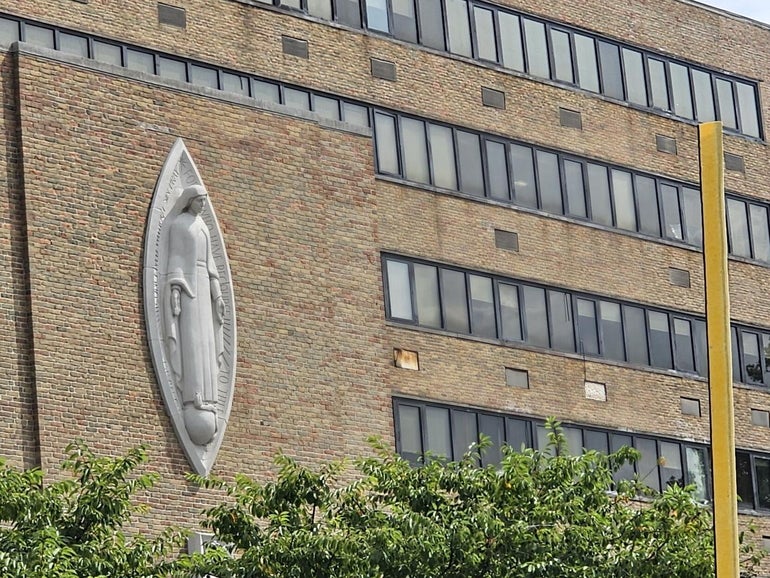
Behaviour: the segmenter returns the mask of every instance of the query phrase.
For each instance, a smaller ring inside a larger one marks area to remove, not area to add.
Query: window
[[[754,204],[749,204],[751,222],[752,244],[754,251],[754,258],[761,261],[770,262],[770,232],[768,229],[768,211],[767,207]]]
[[[492,198],[508,201],[510,199],[509,180],[507,166],[505,145],[495,141],[487,140],[485,141],[488,172],[489,193]]]
[[[445,5],[447,13],[447,27],[449,39],[449,51],[453,53],[469,57],[472,57],[470,30],[468,15],[468,8],[466,0],[445,0]]]
[[[614,169],[611,171],[612,179],[613,202],[615,209],[615,221],[618,228],[634,231],[637,229],[636,223],[635,206],[632,185],[631,174],[625,171]]]
[[[309,14],[325,20],[332,20],[332,8],[330,0],[307,0],[307,10]]]
[[[468,304],[465,280],[465,275],[461,272],[448,269],[441,269],[440,273],[443,291],[443,317],[445,321],[445,327],[448,331],[469,334]]]
[[[88,48],[88,38],[63,32],[59,36],[59,49],[64,52],[87,58],[89,57]]]
[[[568,208],[567,213],[573,216],[584,218],[587,216],[583,172],[583,164],[576,161],[564,160],[564,179],[566,187],[567,203]]]
[[[520,205],[533,208],[537,208],[537,196],[534,170],[532,154],[532,149],[522,146],[512,144],[510,147],[511,163],[513,175],[514,194],[515,202]]]
[[[644,365],[649,365],[649,360],[647,340],[647,331],[645,319],[645,312],[641,308],[624,305],[623,310],[625,325],[625,335],[626,349],[628,352],[628,361],[635,364]]]
[[[393,35],[397,38],[410,42],[417,43],[417,22],[416,18],[414,0],[391,0],[393,11]]]
[[[741,132],[750,136],[759,137],[760,135],[757,108],[756,92],[754,86],[739,82],[735,82],[740,118]]]
[[[685,66],[671,62],[669,65],[671,80],[674,113],[685,118],[693,118],[693,109],[688,70]]]
[[[667,82],[666,68],[665,63],[659,60],[650,58],[648,61],[652,106],[665,111],[670,110]]]
[[[668,369],[672,368],[671,342],[668,316],[663,313],[655,311],[649,311],[648,315],[650,354],[651,366]]]
[[[714,101],[711,79],[711,75],[700,70],[692,69],[692,79],[697,117],[700,122],[704,122],[716,120]]]
[[[473,11],[475,28],[475,36],[477,44],[477,54],[479,59],[497,62],[498,58],[497,54],[495,29],[494,26],[494,12],[474,5]]]
[[[598,223],[608,226],[613,227],[612,206],[608,181],[608,173],[606,167],[599,165],[587,163],[587,171],[592,220]]]
[[[577,351],[584,354],[595,355],[599,355],[599,345],[596,318],[596,309],[594,301],[583,299],[577,299],[578,331],[578,337],[579,341]]]
[[[599,93],[599,81],[595,42],[592,38],[578,34],[573,35],[575,46],[578,77],[578,83],[580,87],[593,92]]]
[[[155,74],[154,61],[154,57],[152,54],[132,49],[126,49],[126,67],[129,69],[150,74]]]
[[[655,180],[644,176],[636,175],[635,180],[639,218],[639,231],[648,234],[658,237],[661,236],[660,220]]]
[[[386,0],[365,0],[367,26],[370,30],[374,30],[384,32],[389,32],[390,30],[388,19],[387,2]]]
[[[602,338],[603,354],[607,358],[620,361],[624,361],[625,357],[622,322],[619,304],[612,302],[600,301],[600,325]]]
[[[549,341],[545,294],[544,290],[536,287],[525,286],[523,289],[524,303],[524,315],[526,331],[526,342],[530,344],[545,347],[549,347],[550,343]]]
[[[391,317],[404,320],[412,320],[413,316],[409,275],[409,266],[407,263],[391,260],[387,260],[387,267],[388,292],[389,300],[389,313]]]
[[[562,81],[570,84],[574,83],[574,76],[572,62],[572,54],[569,35],[563,31],[551,28],[551,44],[553,55],[554,76],[556,80]]]
[[[598,44],[602,83],[603,83],[603,94],[623,101],[624,95],[619,50],[618,46],[601,41]]]
[[[572,317],[572,310],[571,297],[569,294],[552,290],[548,290],[549,310],[549,318],[551,341],[551,347],[558,350],[571,352],[575,350],[575,341]]]
[[[648,103],[647,98],[647,92],[643,64],[643,57],[640,52],[623,48],[622,53],[627,93],[629,102],[641,105],[646,107]]]
[[[407,179],[421,183],[430,183],[429,173],[427,148],[424,122],[413,119],[404,117],[402,118],[401,133],[405,175]]]
[[[498,284],[498,290],[500,297],[500,315],[502,328],[501,333],[502,339],[509,341],[522,341],[521,320],[517,286],[503,283]]]
[[[444,28],[443,24],[444,20],[442,13],[441,0],[417,0],[420,23],[420,40],[423,45],[440,50],[445,50],[445,45]]]
[[[398,151],[396,141],[395,118],[389,115],[385,115],[380,113],[375,113],[376,150],[377,164],[379,172],[396,175],[399,174],[398,155]]]
[[[544,78],[549,78],[550,74],[550,70],[545,31],[545,26],[541,23],[526,18],[522,18],[526,48],[527,62],[527,71],[532,75]]]
[[[469,282],[471,302],[471,322],[472,334],[484,337],[496,338],[497,334],[495,316],[495,306],[493,297],[492,282],[492,278],[475,275],[469,275]]]
[[[723,123],[726,128],[737,129],[737,121],[735,111],[735,107],[731,83],[723,79],[716,79],[717,98],[719,105],[719,118]]]
[[[429,131],[430,145],[433,174],[433,181],[436,186],[456,190],[457,188],[457,178],[455,165],[454,144],[453,140],[452,129],[441,125],[429,124]]]
[[[252,96],[256,99],[274,103],[278,103],[280,99],[280,90],[277,84],[260,81],[256,80],[252,80]]]
[[[93,58],[97,61],[118,66],[122,66],[122,50],[120,46],[104,42],[94,41],[93,46]]]
[[[183,82],[187,82],[187,69],[186,64],[184,61],[163,57],[158,57],[158,74],[162,77]]]
[[[541,208],[549,212],[556,214],[563,214],[563,209],[562,202],[561,181],[559,173],[558,158],[555,154],[539,150],[536,152],[538,183],[538,189],[540,194]]]
[[[19,40],[19,23],[16,21],[3,18],[0,18],[0,43],[5,44],[10,44]]]
[[[313,94],[312,99],[312,107],[313,111],[322,116],[329,119],[340,120],[340,104],[338,100]]]
[[[415,297],[417,312],[417,320],[420,325],[439,328],[442,326],[441,319],[441,309],[439,291],[437,267],[416,263],[414,267]]]
[[[484,196],[483,168],[482,167],[479,140],[479,136],[475,134],[462,131],[456,131],[460,174],[460,190],[478,196]]]
[[[283,103],[287,106],[295,109],[309,111],[310,109],[310,97],[309,93],[305,91],[287,87],[284,87],[283,94]]]
[[[732,254],[744,257],[751,257],[747,215],[746,214],[746,204],[739,200],[727,198],[727,216],[730,246],[730,251]]]
[[[678,318],[673,318],[675,360],[675,366],[677,370],[695,372],[695,361],[692,334],[691,325],[689,320]]]
[[[217,70],[211,68],[194,65],[190,65],[190,81],[194,84],[216,89],[218,88],[218,75]]]
[[[664,227],[665,237],[678,240],[682,240],[683,236],[682,231],[682,222],[679,204],[678,191],[676,187],[664,183],[661,187],[662,201],[663,205]]]
[[[519,71],[524,71],[524,58],[522,46],[522,41],[519,17],[504,11],[498,11],[498,18],[500,29],[500,35],[502,58],[503,65],[508,68]]]
[[[336,11],[337,21],[343,24],[345,24],[354,28],[360,28],[362,27],[360,6],[358,0],[336,0]]]

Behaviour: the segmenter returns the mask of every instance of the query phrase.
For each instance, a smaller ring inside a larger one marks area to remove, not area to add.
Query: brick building
[[[696,484],[705,499],[710,495],[709,432],[696,122],[719,119],[725,123],[738,479],[742,513],[770,534],[770,303],[765,297],[770,259],[768,160],[763,120],[769,118],[770,28],[685,0],[647,2],[428,0],[186,0],[168,4],[147,0],[0,0],[1,156],[2,278],[0,451],[18,465],[54,468],[66,443],[79,436],[99,451],[119,452],[145,441],[162,480],[152,497],[151,525],[192,520],[217,497],[186,484],[187,461],[166,413],[149,352],[142,301],[142,264],[145,227],[157,177],[175,140],[182,137],[209,190],[229,255],[238,321],[237,374],[233,408],[213,473],[265,476],[279,448],[308,462],[367,452],[366,436],[379,435],[413,460],[429,449],[455,457],[483,432],[496,444],[484,459],[494,462],[500,443],[542,445],[544,417],[562,419],[572,448],[608,449],[631,443],[644,454],[636,469],[656,488],[676,479]]]

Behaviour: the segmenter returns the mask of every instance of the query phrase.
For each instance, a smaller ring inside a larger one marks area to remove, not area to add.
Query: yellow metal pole
[[[714,524],[717,578],[739,578],[739,557],[733,399],[730,328],[730,314],[727,261],[727,232],[725,216],[722,122],[710,122],[699,125],[700,166],[703,213],[703,228],[709,372],[711,438],[713,463]]]

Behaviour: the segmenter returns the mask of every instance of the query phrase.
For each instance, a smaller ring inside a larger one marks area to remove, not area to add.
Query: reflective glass
[[[283,104],[289,107],[306,111],[310,110],[310,106],[309,93],[305,91],[286,87],[283,88]]]
[[[505,441],[504,418],[497,416],[493,416],[485,414],[479,414],[478,419],[480,433],[488,436],[492,444],[482,453],[481,460],[481,465],[483,466],[499,464],[502,458],[501,448]]]
[[[751,456],[747,453],[738,451],[736,455],[737,487],[737,492],[739,499],[738,504],[739,508],[747,508],[752,509],[755,507],[752,477]]]
[[[584,218],[587,216],[582,163],[576,162],[569,160],[564,160],[564,177],[566,189],[568,209],[567,213],[571,215]]]
[[[624,305],[623,310],[626,344],[627,358],[629,362],[642,365],[648,365],[649,361],[645,315],[645,311],[641,308]]]
[[[389,27],[387,5],[387,0],[365,0],[367,23],[367,29],[385,32],[389,32],[390,28]]]
[[[14,20],[0,18],[0,43],[5,44],[10,44],[19,40],[19,22]]]
[[[552,213],[559,214],[563,214],[561,185],[561,181],[559,173],[558,158],[556,154],[538,150],[536,153],[538,181],[541,205],[541,208]]]
[[[674,317],[673,321],[675,356],[675,368],[682,371],[695,372],[695,364],[692,334],[690,321]]]
[[[507,437],[506,442],[514,451],[519,451],[523,448],[531,448],[532,446],[530,428],[530,424],[528,421],[510,418],[506,419],[506,431]]]
[[[532,151],[529,147],[512,144],[510,146],[511,164],[513,175],[513,179],[515,202],[520,205],[533,208],[537,208],[537,194],[536,190]]]
[[[517,286],[501,283],[498,286],[500,305],[500,311],[502,330],[502,338],[506,340],[520,341],[522,339],[520,314],[518,294]]]
[[[452,129],[439,125],[429,124],[429,129],[430,147],[433,175],[433,182],[436,186],[456,190],[457,188],[457,178],[455,164],[455,157],[452,133]]]
[[[493,338],[497,335],[496,329],[495,310],[491,278],[470,274],[469,278],[471,302],[471,325],[472,333],[479,336]]]
[[[485,140],[486,154],[489,182],[489,193],[492,198],[506,200],[510,199],[509,183],[506,157],[505,144],[489,140]]]
[[[392,116],[379,113],[375,113],[375,131],[378,172],[395,175],[399,175],[395,124],[395,120]]]
[[[572,313],[571,296],[565,293],[557,291],[548,290],[549,308],[549,320],[551,340],[551,347],[558,350],[571,352],[575,350],[575,345],[574,330],[572,320]]]
[[[425,126],[424,122],[409,118],[401,117],[401,135],[405,177],[410,180],[422,183],[429,183],[429,178],[428,155],[425,133]]]
[[[631,174],[627,172],[615,169],[612,169],[612,189],[615,212],[615,220],[617,228],[635,231],[637,230]]]
[[[679,204],[678,190],[676,187],[665,184],[661,184],[661,194],[663,206],[664,228],[664,237],[680,240],[683,238],[681,216]]]
[[[438,280],[438,273],[436,267],[432,266],[415,263],[413,267],[415,290],[415,297],[417,312],[417,320],[420,325],[439,328],[441,327],[441,315]]]
[[[668,369],[672,369],[672,359],[670,333],[668,316],[664,313],[653,311],[648,312],[649,335],[651,366]]]
[[[634,103],[647,107],[647,92],[643,64],[643,58],[641,53],[627,48],[623,48],[622,53],[628,101]]]
[[[337,21],[352,27],[358,28],[362,28],[360,7],[358,0],[336,0],[336,17]]]
[[[528,71],[532,75],[544,78],[550,78],[550,71],[545,31],[545,27],[542,23],[522,18],[526,48]]]
[[[742,133],[755,137],[760,137],[755,87],[739,82],[735,82],[740,116],[740,129]]]
[[[154,58],[152,54],[135,50],[128,48],[125,53],[126,55],[126,67],[132,70],[143,72],[150,74],[154,74]]]
[[[340,120],[339,101],[336,99],[317,95],[313,95],[312,103],[313,111],[322,116],[329,119]]]
[[[612,226],[613,222],[607,168],[603,166],[587,163],[587,172],[591,213],[591,218],[594,222],[608,226]]]
[[[623,83],[621,72],[620,59],[620,55],[618,46],[601,41],[598,42],[602,82],[603,84],[603,93],[608,96],[618,99],[623,100],[624,96]]]
[[[715,113],[713,93],[710,74],[706,72],[694,69],[691,70],[696,110],[696,118],[701,122],[712,121],[716,119]]]
[[[25,42],[42,47],[53,49],[54,47],[54,33],[53,29],[46,28],[29,24],[26,24],[24,28],[25,32]]]
[[[737,330],[735,327],[731,327],[731,355],[733,368],[733,382],[741,382],[741,373],[740,369],[741,365],[738,349],[738,343]]]
[[[93,41],[93,58],[97,61],[118,66],[122,66],[122,54],[121,47],[117,45],[97,41]]]
[[[279,0],[279,4],[283,7],[292,8],[292,9],[301,10],[301,4],[300,0]]]
[[[414,0],[391,0],[393,19],[393,33],[395,37],[406,41],[416,43],[417,41],[417,22],[416,20]]]
[[[549,347],[548,329],[546,313],[546,309],[545,294],[543,289],[527,286],[523,286],[524,308],[524,313],[526,329],[526,342],[530,344],[545,347]]]
[[[185,62],[160,56],[158,58],[158,75],[164,78],[185,82],[187,81],[187,71]]]
[[[467,0],[445,0],[445,4],[447,21],[447,27],[449,39],[449,51],[455,54],[471,57],[472,53]]]
[[[669,102],[665,63],[655,59],[650,58],[647,60],[650,79],[650,85],[652,106],[664,110],[670,110],[670,106]]]
[[[636,192],[639,216],[639,231],[645,233],[659,237],[661,234],[658,201],[655,180],[651,178],[638,175],[636,175],[635,180]]]
[[[452,410],[451,413],[453,456],[453,460],[460,460],[465,453],[467,453],[471,445],[478,443],[478,433],[476,417],[475,413],[457,410]]]
[[[275,84],[252,79],[252,94],[253,98],[264,101],[278,103],[279,101],[279,86]]]
[[[716,85],[720,119],[726,128],[737,129],[737,123],[731,82],[717,78],[715,81]]]
[[[88,51],[88,38],[83,37],[61,32],[59,35],[59,50],[67,53],[72,54],[86,58],[89,56]]]
[[[732,254],[744,257],[751,257],[748,228],[748,223],[745,203],[736,199],[727,198],[727,211],[728,227],[730,243],[730,250]]]
[[[580,87],[593,92],[599,92],[599,81],[595,42],[592,38],[578,34],[573,34],[577,64],[578,82]]]
[[[669,67],[670,72],[673,98],[673,109],[675,114],[687,118],[693,118],[693,109],[688,70],[685,66],[670,62]]]
[[[761,354],[763,358],[764,367],[765,367],[763,383],[770,385],[770,334],[764,333],[762,335],[762,350]]]
[[[577,298],[578,334],[579,341],[577,351],[589,355],[599,355],[599,347],[596,317],[595,303],[592,301]]]
[[[578,456],[582,454],[583,442],[582,437],[582,430],[578,428],[564,426],[562,430],[566,440],[567,450],[567,455]]]
[[[708,496],[707,464],[705,452],[703,448],[686,447],[685,452],[687,475],[686,484],[695,486],[694,496],[697,501],[705,501]]]
[[[682,466],[681,453],[680,445],[676,443],[660,441],[660,463],[661,479],[666,486],[684,486],[684,474]]]
[[[413,316],[411,298],[411,289],[409,277],[409,268],[407,263],[389,260],[387,262],[387,272],[388,290],[390,310],[390,316],[399,319],[412,320]]]
[[[416,456],[422,455],[422,440],[420,422],[420,409],[416,407],[400,404],[398,410],[399,424],[398,422],[400,449],[401,453],[412,454]]]
[[[589,430],[583,430],[584,444],[584,448],[587,450],[594,450],[600,453],[605,454],[609,453],[608,434],[604,432]]]
[[[753,243],[754,258],[761,261],[770,262],[770,232],[768,229],[768,212],[766,207],[752,204],[749,205],[751,224],[751,228]]]
[[[519,71],[524,71],[524,59],[520,26],[520,22],[518,16],[506,12],[498,11],[498,17],[500,32],[501,48],[503,65],[508,68]]]
[[[693,332],[693,337],[695,352],[696,371],[703,377],[708,377],[708,353],[706,327],[705,321],[695,320],[692,322]]]
[[[332,20],[332,8],[330,0],[307,0],[307,10],[309,14],[328,21]]]
[[[457,138],[458,153],[460,173],[460,190],[464,192],[479,196],[484,196],[484,185],[479,138],[477,134],[469,133],[457,130],[456,134]]]
[[[364,127],[369,127],[369,121],[368,110],[366,107],[346,102],[342,102],[343,120],[348,123]]]
[[[467,295],[465,281],[465,273],[447,269],[441,269],[442,292],[445,324],[445,329],[459,333],[470,333],[469,328]]]
[[[702,219],[701,198],[699,190],[683,186],[682,190],[684,205],[684,213],[686,233],[686,240],[692,244],[698,246],[702,246],[703,241],[702,226]]]
[[[425,409],[426,433],[426,452],[431,452],[434,456],[447,458],[448,460],[452,460],[452,453],[449,410],[445,408],[427,406]]]
[[[426,46],[440,50],[445,50],[445,43],[441,0],[417,0],[420,23],[420,43]]]
[[[572,56],[569,35],[562,31],[551,28],[551,48],[553,53],[554,71],[554,79],[569,83],[574,83],[574,76],[572,64]]]
[[[498,59],[497,54],[495,32],[492,11],[475,5],[473,9],[477,50],[477,57],[481,59],[496,62]]]
[[[762,508],[770,508],[770,459],[762,458],[755,456],[754,459],[756,485],[757,487],[757,507]]]
[[[623,333],[620,305],[616,303],[600,301],[600,323],[602,338],[603,352],[603,356],[612,359],[620,361],[625,360]]]
[[[763,373],[760,359],[759,336],[754,332],[741,331],[742,342],[744,378],[746,383],[755,384],[763,384]]]
[[[657,449],[657,445],[655,440],[644,438],[635,438],[635,447],[642,454],[637,464],[637,470],[640,480],[646,485],[654,490],[661,491],[659,472]]]
[[[249,79],[246,77],[226,72],[222,72],[222,90],[232,93],[239,93],[246,96],[249,96]]]
[[[616,434],[610,434],[610,447],[612,452],[616,452],[623,447],[633,447],[631,436]],[[614,481],[627,480],[633,479],[634,474],[634,468],[633,464],[627,462],[613,475]]]
[[[211,68],[199,66],[194,64],[190,66],[191,82],[195,85],[218,89],[218,75],[217,70]]]

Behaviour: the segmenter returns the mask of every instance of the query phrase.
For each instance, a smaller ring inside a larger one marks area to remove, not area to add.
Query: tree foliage
[[[80,441],[68,446],[63,468],[72,475],[66,479],[46,484],[41,469],[19,471],[0,461],[0,566],[3,578],[99,578],[103,577],[150,578],[171,575],[177,564],[170,556],[173,549],[181,543],[182,533],[170,529],[152,540],[138,534],[129,538],[123,531],[134,513],[143,509],[133,503],[136,492],[151,488],[157,478],[156,473],[136,474],[135,469],[147,461],[145,448],[137,448],[118,458],[98,457]]]
[[[206,523],[222,542],[229,543],[236,555],[219,550],[197,559],[198,570],[224,578],[434,578],[572,577],[703,578],[714,575],[711,511],[693,498],[693,488],[671,487],[655,495],[638,480],[614,482],[613,475],[624,463],[638,459],[637,451],[626,447],[609,456],[591,451],[579,456],[566,456],[564,439],[553,422],[549,450],[505,451],[500,466],[479,467],[479,449],[469,452],[461,462],[449,463],[435,458],[416,468],[381,444],[374,443],[376,456],[354,461],[355,481],[341,484],[340,477],[350,478],[343,462],[335,462],[313,472],[283,454],[277,457],[279,472],[276,481],[262,484],[241,475],[231,484],[198,478],[201,484],[225,486],[232,500],[206,511]]]

